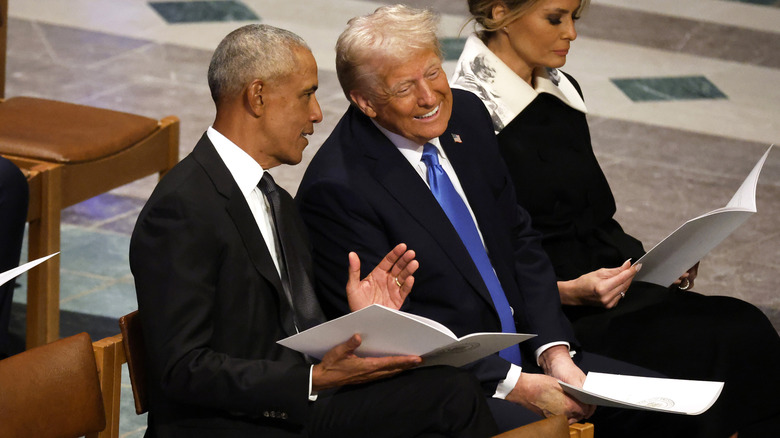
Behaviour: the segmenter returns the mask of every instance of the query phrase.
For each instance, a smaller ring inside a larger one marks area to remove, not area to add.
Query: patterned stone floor
[[[576,77],[585,91],[595,149],[615,193],[622,225],[650,247],[688,219],[724,205],[770,143],[780,140],[780,2],[774,0],[736,1],[704,0],[595,0],[578,25],[579,34],[564,70]],[[320,68],[319,98],[324,115],[300,166],[273,169],[277,181],[294,194],[305,166],[348,106],[335,78],[333,45],[348,19],[390,1],[252,0],[168,2],[79,0],[10,0],[6,97],[24,95],[50,98],[131,112],[157,118],[175,113],[182,121],[180,156],[186,156],[215,115],[204,76],[213,47],[231,30],[248,22],[259,21],[294,30],[310,43]],[[116,318],[137,308],[127,257],[129,238],[135,219],[157,180],[150,177],[65,210],[62,219],[62,336],[87,330],[94,340],[117,332]],[[703,260],[696,289],[704,293],[736,296],[756,304],[780,327],[780,151],[774,151],[765,164],[757,190],[758,213]],[[455,59],[469,30],[465,0],[408,0],[409,5],[430,7],[442,14],[441,33],[450,60]],[[135,416],[129,391],[123,391],[122,437],[142,437],[146,418]],[[20,341],[24,331],[25,277],[21,277],[14,301],[12,329]]]

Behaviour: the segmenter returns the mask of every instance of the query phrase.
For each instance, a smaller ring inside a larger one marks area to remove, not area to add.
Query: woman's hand
[[[604,268],[585,274],[574,280],[558,282],[558,286],[562,304],[571,305],[585,305],[609,308],[615,307],[624,296],[634,277],[641,268],[641,264],[632,267],[630,259],[618,268]]]

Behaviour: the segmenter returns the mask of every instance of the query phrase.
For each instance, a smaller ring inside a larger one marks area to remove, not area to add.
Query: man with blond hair
[[[415,274],[415,291],[401,309],[442,322],[458,336],[476,332],[521,332],[538,334],[519,348],[511,348],[466,366],[480,381],[499,425],[504,430],[554,414],[565,414],[572,423],[593,416],[600,436],[685,436],[674,417],[605,409],[583,404],[564,394],[558,380],[582,387],[586,370],[646,375],[657,373],[581,351],[561,308],[554,271],[540,243],[540,235],[532,229],[527,212],[517,207],[513,186],[499,153],[490,117],[481,101],[474,94],[449,88],[436,35],[436,15],[399,5],[382,7],[372,14],[352,19],[338,40],[336,62],[338,77],[351,106],[308,166],[296,198],[313,240],[319,297],[329,318],[349,311],[343,290],[345,262],[338,255],[350,247],[364,260],[378,261],[394,241],[404,241],[415,249],[421,267]]]

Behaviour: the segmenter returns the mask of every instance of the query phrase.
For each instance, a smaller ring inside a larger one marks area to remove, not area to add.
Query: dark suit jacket
[[[460,238],[421,177],[390,141],[356,108],[351,106],[307,168],[296,198],[312,239],[320,302],[329,318],[348,312],[343,286],[346,282],[347,251],[356,251],[361,259],[364,276],[396,243],[403,242],[416,252],[420,263],[412,293],[402,309],[434,319],[446,325],[459,336],[475,332],[500,331],[500,323],[488,291]],[[564,340],[575,344],[571,328],[561,311],[553,270],[540,244],[540,235],[531,229],[528,214],[517,206],[513,186],[499,153],[489,116],[482,103],[470,93],[453,90],[454,106],[448,129],[439,139],[453,165],[476,217],[492,262],[515,316],[518,331],[540,335],[523,344],[529,352],[548,342]],[[498,381],[506,376],[510,364],[494,355],[475,364],[475,371],[488,392],[493,391]],[[453,134],[460,135],[461,144],[454,141]]]
[[[290,307],[284,298],[281,282],[253,216],[239,188],[208,138],[204,135],[193,151],[160,182],[141,213],[132,236],[130,256],[149,361],[148,374],[150,412],[148,433],[152,436],[294,436],[309,414],[308,388],[309,366],[300,354],[277,345],[276,341],[291,334],[284,329],[284,318],[290,314]],[[291,226],[304,230],[299,217],[293,214]]]

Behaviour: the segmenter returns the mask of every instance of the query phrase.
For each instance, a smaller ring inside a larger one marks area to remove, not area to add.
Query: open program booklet
[[[666,287],[670,285],[714,248],[724,240],[756,211],[756,188],[761,169],[772,147],[771,145],[750,173],[727,205],[688,221],[659,243],[638,260],[634,264],[642,263],[642,267],[633,280],[652,283]]]
[[[39,258],[7,271],[0,274],[0,286],[38,265],[60,253],[56,251],[56,253],[46,256]]]
[[[395,355],[417,355],[423,358],[423,366],[443,365],[462,366],[535,336],[528,334],[494,333],[475,333],[459,338],[442,324],[427,318],[374,304],[358,311],[340,317],[279,341],[281,345],[320,359],[333,347],[346,341],[354,334],[360,334],[363,342],[356,351],[357,355],[363,357],[379,357]]]
[[[675,379],[642,377],[589,372],[582,389],[559,381],[565,393],[584,403],[601,406],[646,410],[692,415],[698,415],[709,409],[719,397],[723,387],[723,382],[685,380]]]

